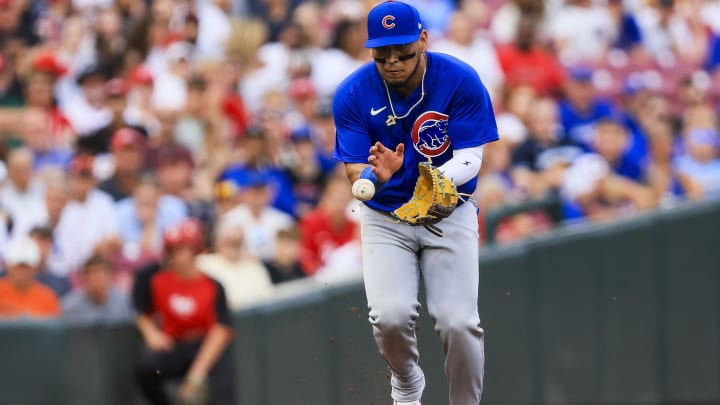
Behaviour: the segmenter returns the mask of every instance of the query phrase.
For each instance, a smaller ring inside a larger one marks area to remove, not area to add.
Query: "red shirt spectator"
[[[504,73],[507,86],[529,85],[539,93],[545,95],[558,93],[563,86],[565,81],[565,74],[562,67],[553,55],[541,48],[536,47],[530,50],[524,51],[513,45],[507,45],[498,48],[497,52],[499,61]]]
[[[505,75],[506,86],[511,87],[521,85],[529,85],[542,95],[556,95],[561,92],[565,79],[564,70],[554,56],[536,43],[538,27],[538,20],[531,17],[520,18],[515,39],[513,44],[499,47],[497,51],[498,59]]]
[[[300,261],[303,271],[308,275],[314,275],[325,263],[326,256],[339,247],[351,241],[356,237],[357,229],[357,224],[347,217],[346,208],[352,199],[345,179],[331,178],[316,209],[308,213],[300,222],[300,232],[302,236]]]

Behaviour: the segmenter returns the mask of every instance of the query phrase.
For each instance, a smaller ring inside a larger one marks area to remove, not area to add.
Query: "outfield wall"
[[[720,203],[707,202],[643,216],[618,224],[580,226],[563,229],[541,239],[485,250],[480,257],[480,312],[486,332],[486,391],[484,404],[557,404],[602,403],[611,404],[720,403]],[[377,354],[367,321],[364,292],[359,281],[344,285],[319,289],[235,314],[235,350],[241,399],[244,405],[363,405],[388,403],[388,371]],[[74,327],[59,323],[0,323],[0,404],[17,405],[54,404],[123,405],[140,404],[130,371],[141,350],[140,337],[131,325],[106,325]],[[429,384],[423,402],[432,405],[447,404],[439,341],[424,310],[419,325],[421,360]]]

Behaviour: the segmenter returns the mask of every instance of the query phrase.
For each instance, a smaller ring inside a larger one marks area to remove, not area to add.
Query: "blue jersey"
[[[408,98],[403,98],[390,89],[391,105],[384,83],[373,61],[353,73],[338,86],[333,101],[333,110],[336,129],[335,159],[347,163],[367,163],[370,148],[377,140],[393,151],[401,142],[406,146],[403,165],[367,204],[372,208],[392,212],[411,198],[418,176],[418,163],[430,160],[434,166],[440,166],[453,157],[453,150],[478,146],[499,139],[493,110],[488,92],[473,68],[455,58],[442,54],[427,52],[427,69],[424,80],[425,95],[421,102],[404,119],[397,119],[395,125],[387,125],[386,121],[393,108],[396,116],[400,117],[407,113],[421,98],[421,85]],[[475,190],[477,178],[458,187],[458,192],[471,194]]]

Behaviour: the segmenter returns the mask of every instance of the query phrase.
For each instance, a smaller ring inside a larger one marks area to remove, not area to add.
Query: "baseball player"
[[[387,1],[369,11],[367,48],[371,49],[374,60],[351,74],[337,89],[333,103],[336,132],[335,158],[345,163],[347,175],[353,183],[366,180],[372,184],[370,196],[361,207],[361,228],[364,280],[369,309],[369,319],[380,352],[392,371],[392,397],[396,404],[420,404],[425,382],[416,342],[415,325],[420,305],[417,298],[420,276],[425,280],[428,311],[435,321],[446,354],[445,370],[450,386],[449,400],[452,405],[479,404],[483,388],[484,360],[483,334],[477,309],[478,289],[478,251],[477,208],[474,201],[462,197],[447,218],[434,217],[433,226],[416,226],[425,222],[403,221],[397,210],[415,196],[421,166],[428,162],[454,184],[460,196],[474,192],[482,159],[482,144],[499,139],[489,94],[477,74],[469,65],[447,55],[427,52],[428,35],[415,8],[399,1]]]

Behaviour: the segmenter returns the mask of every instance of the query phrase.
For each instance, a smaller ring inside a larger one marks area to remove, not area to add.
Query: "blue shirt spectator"
[[[149,182],[143,182],[136,189],[132,196],[117,202],[117,211],[118,227],[120,236],[125,243],[138,244],[142,242],[144,229],[150,221],[154,221],[155,235],[155,241],[159,244],[163,230],[169,226],[180,222],[188,216],[187,206],[184,201],[179,198],[168,195],[158,196],[157,186]]]

